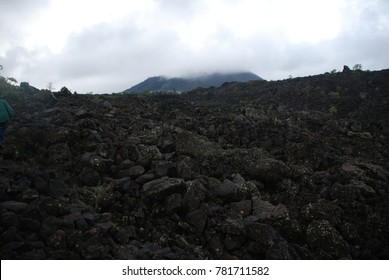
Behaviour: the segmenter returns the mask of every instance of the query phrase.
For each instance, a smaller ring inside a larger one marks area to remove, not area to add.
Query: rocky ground
[[[374,72],[349,71],[275,82],[256,82],[227,84],[219,88],[198,90],[184,95],[137,96],[119,95],[83,95],[57,94],[57,101],[47,92],[39,92],[11,104],[17,113],[11,123],[1,156],[0,169],[1,259],[389,259],[389,70]]]

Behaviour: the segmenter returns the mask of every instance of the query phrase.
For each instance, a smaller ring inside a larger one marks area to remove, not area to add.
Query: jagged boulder
[[[315,250],[317,250],[321,259],[333,259],[349,258],[349,248],[347,244],[339,232],[326,220],[315,220],[308,226],[306,234],[307,234],[307,242],[309,246]]]
[[[290,177],[290,168],[282,161],[271,158],[264,158],[266,159],[261,159],[254,162],[249,166],[246,167],[247,173],[253,177],[256,178],[268,181],[281,181],[285,178]]]
[[[185,192],[186,188],[182,179],[176,178],[162,177],[164,178],[157,179],[149,182],[143,185],[142,189],[146,197],[153,199],[157,199],[159,200],[165,198],[169,195],[175,193],[181,193]]]
[[[242,187],[237,184],[234,183],[227,179],[225,180],[224,180],[222,184],[217,188],[215,193],[217,197],[221,198],[225,203],[239,201],[244,200],[246,197],[245,191]]]
[[[183,131],[177,135],[176,144],[176,152],[182,155],[186,155],[194,158],[200,161],[209,156],[216,156],[220,154],[222,150],[220,146],[215,143],[211,142],[205,137],[200,135],[185,131]]]

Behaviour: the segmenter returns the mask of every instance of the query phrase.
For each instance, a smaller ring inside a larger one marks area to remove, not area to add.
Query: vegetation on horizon
[[[19,86],[13,85],[17,83],[17,80],[13,78],[6,78],[2,76],[0,76],[0,98],[6,99],[7,101],[14,102],[21,101],[25,96],[25,95],[22,89]]]

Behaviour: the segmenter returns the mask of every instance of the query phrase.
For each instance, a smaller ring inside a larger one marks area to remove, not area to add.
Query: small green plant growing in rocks
[[[14,150],[14,157],[16,161],[19,157],[20,153],[16,146],[15,145],[13,146]]]
[[[329,109],[329,113],[333,115],[337,114],[337,109],[333,104]]]
[[[104,199],[105,195],[112,189],[112,185],[111,184],[105,185],[99,184],[99,185],[93,188],[93,193],[95,198],[95,202],[94,207],[95,211],[101,211],[101,204]]]
[[[333,91],[329,93],[329,96],[334,97],[340,97],[340,93],[337,91]]]
[[[138,96],[142,97],[149,97],[155,95],[150,91],[144,91],[143,93]]]
[[[329,96],[337,98],[341,96],[341,91],[342,89],[339,85],[338,87],[337,85],[336,90],[332,91],[328,94]]]

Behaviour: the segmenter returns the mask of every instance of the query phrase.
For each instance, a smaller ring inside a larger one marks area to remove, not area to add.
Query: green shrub
[[[329,110],[329,113],[335,115],[333,114],[337,114],[337,108],[333,105],[329,108],[328,112]]]
[[[329,93],[329,96],[334,97],[340,97],[340,93],[337,91],[333,91]]]
[[[2,98],[8,101],[13,102],[18,102],[24,99],[25,98],[25,94],[20,88],[20,87],[10,84],[10,82],[14,83],[15,79],[11,78],[5,78],[1,76],[0,77],[0,98]]]

